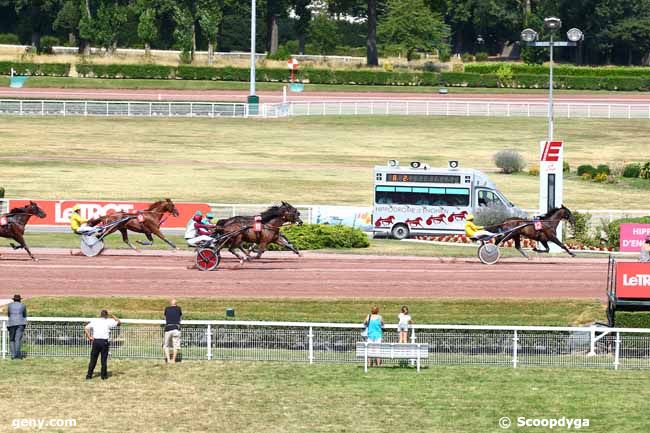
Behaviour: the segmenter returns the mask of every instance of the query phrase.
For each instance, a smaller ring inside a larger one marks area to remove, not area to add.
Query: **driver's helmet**
[[[195,222],[199,222],[199,224],[202,220],[202,216],[201,214],[197,214],[195,215],[194,215],[193,219]]]
[[[202,211],[198,210],[195,212],[195,216],[202,216]]]
[[[206,216],[207,220],[210,221],[215,218],[215,214],[213,213],[207,213]]]
[[[73,206],[72,211],[75,212],[79,212],[81,209],[80,205],[77,204]]]
[[[468,221],[472,221],[474,220],[474,216],[473,214],[469,214],[466,216],[466,220]]]

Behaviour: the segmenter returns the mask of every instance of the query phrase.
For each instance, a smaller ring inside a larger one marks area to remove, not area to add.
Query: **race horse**
[[[166,214],[170,214],[177,217],[180,213],[170,198],[166,198],[152,204],[145,210],[133,212],[115,212],[109,215],[103,216],[89,220],[88,225],[95,227],[100,224],[105,225],[130,217],[132,218],[108,230],[105,236],[119,230],[122,236],[123,242],[133,249],[138,251],[138,248],[131,243],[128,237],[128,231],[144,234],[149,242],[136,241],[141,245],[149,245],[153,244],[153,235],[155,235],[167,244],[173,249],[177,248],[175,244],[169,240],[165,238],[160,229],[162,223]]]
[[[566,220],[573,225],[575,222],[575,218],[569,209],[562,205],[560,208],[554,208],[538,218],[532,220],[517,218],[511,218],[498,225],[502,232],[506,233],[502,238],[498,238],[497,243],[503,243],[511,239],[514,239],[515,247],[524,257],[529,258],[527,254],[521,249],[521,236],[539,242],[544,246],[545,250],[539,250],[535,247],[533,251],[541,253],[549,253],[550,249],[548,243],[550,241],[560,247],[571,256],[576,257],[557,237],[556,231],[559,224],[562,220]]]
[[[274,243],[289,249],[300,256],[300,253],[280,231],[281,227],[286,224],[295,224],[302,225],[299,211],[288,203],[283,201],[281,205],[271,207],[261,213],[260,231],[255,231],[255,216],[237,216],[217,221],[216,226],[216,232],[221,235],[233,235],[228,243],[230,252],[238,258],[241,264],[249,258],[250,251],[245,251],[242,246],[244,242],[257,245],[257,254],[255,258],[260,258],[269,244]],[[236,249],[240,250],[244,255],[237,254]]]
[[[10,244],[12,248],[17,249],[24,248],[32,260],[39,261],[32,254],[24,240],[24,235],[25,227],[29,220],[33,215],[39,218],[45,218],[46,214],[35,202],[30,201],[28,205],[14,208],[7,214],[0,215],[0,237],[3,237],[15,240],[20,245]]]

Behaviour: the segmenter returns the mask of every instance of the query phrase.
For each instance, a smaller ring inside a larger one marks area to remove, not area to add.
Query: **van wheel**
[[[391,234],[394,239],[400,240],[408,238],[410,233],[409,232],[409,228],[404,224],[396,224],[392,229]]]

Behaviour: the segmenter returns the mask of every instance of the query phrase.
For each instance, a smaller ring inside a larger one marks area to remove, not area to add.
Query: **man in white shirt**
[[[109,350],[109,343],[110,329],[120,325],[121,321],[115,316],[111,314],[106,310],[102,310],[99,319],[94,319],[84,327],[84,332],[86,337],[92,345],[90,360],[86,377],[87,380],[92,378],[98,357],[101,353],[101,378],[105,381],[108,377],[107,366],[107,362]],[[92,335],[89,331],[92,330]]]

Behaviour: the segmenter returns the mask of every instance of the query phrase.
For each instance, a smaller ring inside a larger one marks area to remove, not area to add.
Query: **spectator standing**
[[[22,358],[21,349],[22,340],[26,323],[27,313],[26,306],[21,301],[21,297],[19,294],[15,294],[13,298],[13,302],[9,303],[7,311],[8,317],[8,321],[7,325],[10,339],[10,350],[12,359],[18,359]]]
[[[164,339],[163,346],[166,363],[175,363],[176,361],[178,351],[180,348],[180,336],[181,338],[180,326],[182,314],[182,310],[177,304],[176,299],[171,299],[170,305],[165,308],[164,313],[166,322],[164,330]],[[172,349],[171,358],[170,355],[170,349]]]
[[[642,245],[640,253],[640,262],[650,262],[650,237],[647,237],[644,244]]]
[[[399,343],[408,343],[408,336],[409,326],[413,323],[407,306],[402,306],[401,311],[398,316],[399,323],[398,324],[399,339]]]
[[[100,311],[100,318],[93,320],[84,327],[84,332],[88,340],[92,345],[90,359],[86,379],[92,379],[94,370],[97,362],[97,358],[101,355],[101,376],[102,380],[108,379],[108,372],[107,365],[109,349],[109,345],[110,329],[121,325],[121,321],[115,316],[111,314],[106,310]],[[92,336],[90,332],[92,329]]]
[[[371,314],[367,318],[364,324],[367,328],[368,334],[368,343],[381,343],[382,341],[384,323],[383,319],[379,314],[379,306],[374,306],[371,310]],[[378,367],[381,363],[381,358],[376,358],[375,363]],[[373,362],[371,359],[370,366],[372,366]]]

